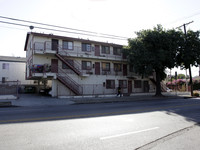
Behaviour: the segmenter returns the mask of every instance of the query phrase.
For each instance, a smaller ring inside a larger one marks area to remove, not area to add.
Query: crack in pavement
[[[183,134],[200,125],[200,121],[199,123],[197,123],[193,125],[179,130],[174,132],[162,137],[155,140],[151,142],[137,148],[134,150],[148,150],[160,144],[165,142],[166,141],[178,136]]]

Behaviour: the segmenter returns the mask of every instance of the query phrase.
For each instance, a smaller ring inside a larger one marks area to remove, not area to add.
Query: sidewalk
[[[120,102],[133,101],[159,99],[178,98],[189,97],[189,93],[178,93],[166,92],[162,94],[165,96],[163,97],[154,97],[155,93],[137,93],[130,95],[132,96],[116,97],[116,95],[111,95],[103,97],[84,97],[86,98],[79,96],[81,97],[71,98],[54,98],[47,96],[43,96],[35,94],[23,94],[19,95],[19,99],[14,99],[16,98],[10,99],[0,99],[0,107],[5,105],[1,105],[3,101],[4,103],[5,101],[6,106],[12,105],[13,106],[24,106],[22,107],[31,106],[47,106],[64,105],[79,104],[98,103],[103,103]]]

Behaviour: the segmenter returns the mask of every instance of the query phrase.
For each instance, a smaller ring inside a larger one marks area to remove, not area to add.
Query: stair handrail
[[[77,62],[79,61],[73,60],[73,67],[78,70],[81,74],[83,74],[82,69],[81,70],[82,66],[81,63]],[[58,54],[62,56],[64,56],[71,57],[71,56],[65,49],[64,51],[62,47],[59,47],[59,49]],[[60,51],[60,49],[61,49],[61,50]],[[63,53],[64,53],[64,54],[63,55]],[[71,64],[70,63],[70,65],[71,65]]]
[[[66,80],[71,83],[67,83],[70,84],[71,88],[74,88],[72,89],[77,91],[78,88],[78,93],[81,94],[82,94],[83,90],[83,87],[71,78],[64,70],[59,67],[58,66],[58,71],[57,76],[60,76],[64,78],[66,82]],[[62,75],[60,74],[64,74],[64,76]]]

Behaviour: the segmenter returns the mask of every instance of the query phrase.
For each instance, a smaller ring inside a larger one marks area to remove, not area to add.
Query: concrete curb
[[[104,98],[99,98],[83,99],[75,99],[71,100],[74,101],[76,105],[77,104],[87,104],[102,103],[108,103],[123,102],[141,101],[148,100],[158,100],[173,99],[180,99],[184,97],[178,96],[166,96],[162,97],[148,96],[131,96],[129,97],[120,97]]]

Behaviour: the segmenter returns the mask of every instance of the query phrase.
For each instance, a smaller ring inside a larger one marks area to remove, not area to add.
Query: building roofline
[[[91,40],[89,40],[78,38],[69,37],[56,35],[50,34],[39,33],[33,32],[29,32],[28,34],[27,32],[27,36],[26,38],[24,50],[26,51],[28,43],[28,38],[29,40],[30,34],[31,34],[35,36],[40,36],[45,37],[58,39],[69,40],[74,41],[78,41],[86,43],[92,43],[102,45],[107,45],[119,47],[121,47],[124,45],[116,44],[112,43],[102,42]]]
[[[0,63],[1,61],[12,62],[26,62],[26,58],[24,57],[19,57],[5,56],[0,56]]]

